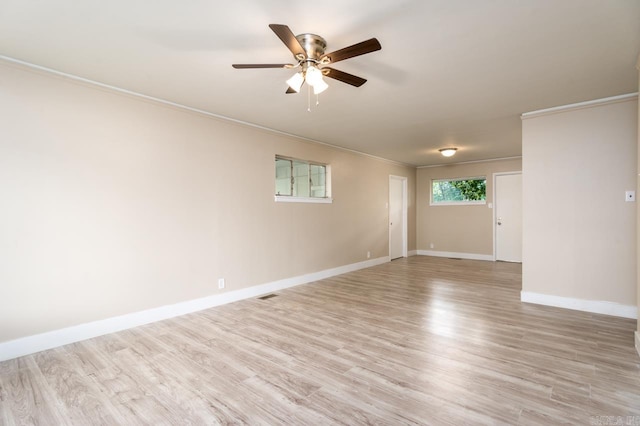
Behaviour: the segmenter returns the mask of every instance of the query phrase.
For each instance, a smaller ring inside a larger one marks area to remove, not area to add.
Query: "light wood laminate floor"
[[[247,300],[0,363],[0,424],[32,424],[79,425],[110,424],[287,424],[310,425],[333,424],[612,424],[613,420],[640,423],[640,360],[632,344],[636,321],[520,303],[521,267],[515,264],[422,257],[405,259],[278,292],[274,298]]]

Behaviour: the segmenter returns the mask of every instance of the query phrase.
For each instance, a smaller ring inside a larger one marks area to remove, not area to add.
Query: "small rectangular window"
[[[486,177],[473,177],[471,178],[442,179],[432,180],[431,197],[431,205],[453,205],[476,204],[486,204]]]
[[[328,165],[279,156],[275,157],[275,191],[276,201],[331,202],[328,189]]]

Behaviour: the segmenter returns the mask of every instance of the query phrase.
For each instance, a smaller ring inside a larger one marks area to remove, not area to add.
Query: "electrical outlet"
[[[367,259],[369,259],[371,255],[370,251],[367,251]]]
[[[432,250],[435,246],[434,243],[430,243],[430,247]]]
[[[219,278],[218,281],[218,289],[224,289],[225,287],[225,279],[223,278]]]

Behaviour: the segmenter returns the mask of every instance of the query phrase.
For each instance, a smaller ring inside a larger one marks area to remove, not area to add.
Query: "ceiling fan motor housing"
[[[314,34],[306,33],[295,36],[302,47],[305,51],[308,59],[311,59],[317,62],[324,55],[325,51],[327,45],[325,39],[320,36]],[[295,58],[299,60],[304,60],[304,58]]]

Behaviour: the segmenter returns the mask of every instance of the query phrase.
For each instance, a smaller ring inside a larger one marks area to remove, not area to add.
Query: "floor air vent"
[[[263,296],[257,298],[261,300],[266,300],[277,296],[276,294],[270,294]]]

